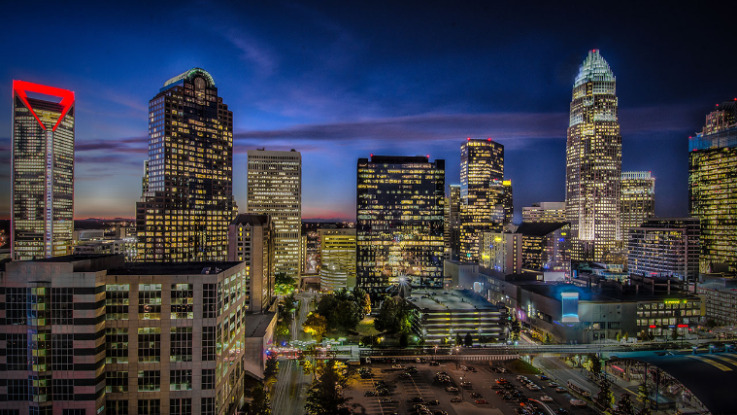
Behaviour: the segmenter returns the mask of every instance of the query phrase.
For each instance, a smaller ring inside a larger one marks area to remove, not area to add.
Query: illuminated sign
[[[663,302],[667,305],[684,304],[688,303],[687,302],[687,300],[671,299],[667,299]]]
[[[54,132],[62,120],[70,109],[74,102],[74,92],[58,88],[17,80],[13,80],[13,90],[33,115],[44,130],[48,127],[42,122],[28,101],[27,92],[31,92],[36,93],[53,96],[61,98],[59,103],[62,107],[62,111],[52,130]]]
[[[579,321],[578,310],[579,292],[562,292],[561,296],[562,316],[561,323],[578,323]]]

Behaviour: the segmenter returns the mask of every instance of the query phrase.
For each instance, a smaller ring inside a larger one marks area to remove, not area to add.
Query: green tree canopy
[[[343,390],[347,384],[345,377],[339,371],[334,360],[329,360],[322,369],[320,374],[313,382],[307,393],[307,398],[305,408],[308,415],[334,415],[351,414],[350,410],[344,406],[347,400],[343,395]]]

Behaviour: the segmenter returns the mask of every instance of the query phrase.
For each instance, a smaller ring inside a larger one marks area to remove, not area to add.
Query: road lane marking
[[[698,360],[705,363],[713,366],[723,371],[731,371],[733,370],[729,367],[725,365],[714,360],[707,359],[705,356],[698,356],[690,355],[687,357]]]
[[[707,357],[714,359],[717,359],[733,366],[737,366],[737,358],[736,360],[733,356],[723,355],[711,355]]]

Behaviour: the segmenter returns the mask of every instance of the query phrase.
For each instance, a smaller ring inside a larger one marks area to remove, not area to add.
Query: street
[[[275,414],[302,414],[304,410],[305,399],[306,397],[305,393],[311,384],[312,376],[304,374],[297,360],[283,359],[279,359],[279,371],[272,395],[272,412]],[[311,309],[312,299],[317,295],[312,292],[301,292],[295,296],[301,303],[300,308],[292,322],[291,335],[291,340],[302,340],[307,336],[301,329],[304,322]]]

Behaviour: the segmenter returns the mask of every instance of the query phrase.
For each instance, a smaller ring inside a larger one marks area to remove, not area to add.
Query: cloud
[[[114,139],[97,139],[81,140],[75,143],[75,154],[91,151],[104,151],[116,153],[135,154],[147,154],[148,148],[148,136],[138,136],[136,137],[129,137]]]
[[[565,112],[496,112],[498,113],[462,114],[425,114],[401,117],[379,118],[360,121],[299,125],[283,129],[239,131],[234,134],[236,142],[252,142],[256,140],[305,140],[309,141],[354,142],[360,140],[395,142],[426,142],[464,139],[464,137],[483,138],[489,137],[502,142],[510,149],[524,148],[539,139],[565,139],[568,123],[569,114]],[[630,135],[669,131],[684,131],[694,127],[690,121],[695,109],[689,106],[661,106],[628,109],[620,111],[620,120],[623,135]]]
[[[241,30],[235,28],[231,28],[218,33],[241,52],[241,57],[244,62],[251,64],[255,64],[261,73],[265,75],[269,75],[273,73],[277,66],[277,61],[272,51],[258,40]]]

